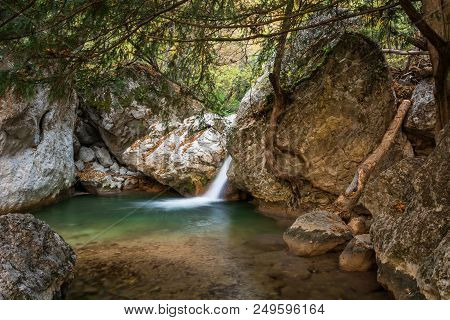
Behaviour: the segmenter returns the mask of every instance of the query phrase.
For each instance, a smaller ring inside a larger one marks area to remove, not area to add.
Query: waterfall
[[[229,168],[231,162],[231,158],[232,157],[228,156],[222,165],[220,169],[218,174],[213,181],[213,183],[211,184],[206,192],[202,197],[207,198],[212,200],[216,200],[220,199],[220,196],[222,191],[226,184],[227,180],[227,172]]]
[[[225,160],[220,169],[218,175],[214,179],[212,183],[208,188],[206,192],[201,196],[189,198],[179,199],[170,199],[152,202],[150,206],[168,210],[173,209],[193,208],[194,207],[204,206],[214,202],[222,201],[221,194],[227,182],[227,172],[231,163],[231,158],[229,155]]]

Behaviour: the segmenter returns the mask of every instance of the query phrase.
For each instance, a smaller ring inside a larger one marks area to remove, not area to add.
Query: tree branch
[[[11,16],[4,21],[0,23],[0,28],[1,28],[11,21],[18,17],[19,16],[27,10],[33,6],[36,1],[37,0],[33,0],[31,1],[21,9],[17,11]]]
[[[395,49],[382,49],[382,52],[389,54],[404,55],[429,55],[429,52],[427,51],[411,50],[407,51]]]
[[[417,11],[413,5],[410,0],[399,0],[399,3],[409,18],[412,22],[427,39],[438,51],[442,51],[446,49],[446,43],[444,39],[432,29],[424,19],[422,15]]]

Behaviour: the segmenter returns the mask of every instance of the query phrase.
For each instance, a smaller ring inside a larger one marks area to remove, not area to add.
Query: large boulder
[[[76,255],[72,249],[63,239],[46,224],[29,214],[7,214],[0,217],[0,300],[5,299],[49,299],[62,298],[67,287],[73,276],[73,271],[76,259]]]
[[[128,164],[147,175],[152,177],[162,184],[170,186],[182,194],[189,195],[197,195],[203,192],[207,184],[217,173],[226,155],[226,133],[232,122],[232,118],[225,118],[209,113],[187,118],[180,124],[175,125],[167,134],[167,128],[161,123],[153,124],[151,133],[135,141],[123,154],[124,161]]]
[[[362,35],[345,33],[319,50],[321,55],[314,58],[314,70],[310,63],[296,73],[300,76],[288,97],[285,111],[279,120],[275,143],[282,152],[277,153],[277,164],[283,168],[290,168],[291,173],[305,180],[317,196],[311,200],[326,205],[345,189],[352,180],[356,168],[378,145],[391,121],[396,110],[395,100],[391,86],[391,77],[383,55],[377,45]],[[289,184],[279,179],[266,169],[264,157],[264,141],[271,111],[272,89],[265,75],[250,90],[243,99],[237,114],[235,125],[230,135],[228,149],[234,161],[228,175],[230,179],[238,188],[251,194],[257,199],[268,202],[288,202],[294,195]],[[402,157],[407,142],[403,135],[399,134],[396,145],[393,149],[383,160],[378,169],[379,172]],[[308,197],[301,196],[299,201],[305,201]]]
[[[170,191],[168,187],[163,185],[139,172],[132,171],[115,163],[107,169],[97,162],[87,163],[81,162],[80,168],[77,171],[77,177],[82,189],[90,193],[98,195],[108,195],[131,191],[156,193],[166,191]]]
[[[383,173],[367,185],[366,189],[361,202],[373,215],[373,223],[370,230],[378,265],[378,278],[381,283],[394,293],[397,298],[404,299],[426,298],[431,299],[450,299],[449,262],[450,237],[448,233],[450,225],[450,133],[448,124],[441,140],[430,156],[425,159],[404,159]]]
[[[75,176],[72,133],[74,129],[75,115],[77,99],[73,96],[68,97],[66,101],[53,102],[49,98],[49,90],[39,87],[31,99],[20,98],[11,92],[7,92],[0,100],[0,214],[13,211],[23,211],[36,206],[56,200],[63,192],[72,186]]]
[[[404,121],[403,127],[413,147],[416,154],[422,156],[428,156],[433,150],[435,146],[435,130],[437,118],[437,109],[434,96],[434,78],[425,78],[418,82],[414,89],[411,99],[412,101],[412,105],[408,112]]]
[[[299,256],[314,256],[323,254],[349,241],[352,237],[351,231],[338,215],[327,211],[312,211],[297,218],[293,225],[289,227],[282,237],[287,244],[291,252]]]

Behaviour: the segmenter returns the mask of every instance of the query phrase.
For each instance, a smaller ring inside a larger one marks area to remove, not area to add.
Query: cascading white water
[[[217,176],[215,178],[204,195],[197,197],[181,199],[171,199],[159,201],[152,202],[149,206],[165,209],[172,209],[191,208],[195,207],[204,206],[214,202],[222,201],[221,193],[226,184],[227,180],[227,172],[231,163],[231,158],[232,157],[228,156],[222,165]]]
[[[221,193],[226,184],[227,180],[227,172],[229,168],[231,162],[231,158],[229,155],[225,160],[218,174],[213,181],[213,182],[209,187],[207,191],[203,196],[203,197],[208,198],[212,200],[219,200],[220,198]]]

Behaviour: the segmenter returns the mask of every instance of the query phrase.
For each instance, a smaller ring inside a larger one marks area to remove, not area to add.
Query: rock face
[[[22,211],[32,207],[53,201],[64,191],[71,187],[75,177],[72,134],[74,126],[77,101],[75,97],[70,97],[68,102],[50,102],[48,90],[40,88],[29,102],[19,98],[11,93],[5,94],[0,101],[0,214],[15,211]]]
[[[313,256],[323,254],[346,242],[352,238],[351,231],[343,221],[336,214],[325,211],[312,211],[297,218],[293,225],[285,232],[283,238],[288,245],[291,252],[300,256]]]
[[[396,110],[389,72],[382,53],[374,43],[360,35],[346,33],[330,44],[320,58],[316,58],[316,67],[312,72],[309,66],[304,77],[300,77],[290,96],[284,114],[280,117],[276,139],[276,144],[281,151],[277,156],[277,164],[284,168],[291,168],[293,174],[303,178],[307,183],[315,187],[301,200],[311,194],[317,195],[310,201],[325,205],[334,200],[334,196],[343,191],[351,181],[356,168],[379,143]],[[287,202],[292,198],[291,187],[266,170],[264,158],[264,140],[271,110],[271,86],[264,75],[244,98],[238,111],[235,125],[230,135],[228,148],[234,162],[229,172],[230,179],[238,188],[251,194],[259,200],[270,202]],[[406,140],[401,135],[398,145],[384,160],[379,169],[387,168],[394,161],[403,157],[402,151]]]
[[[381,283],[392,291],[397,298],[404,299],[426,298],[431,299],[450,299],[449,260],[450,237],[448,233],[450,224],[450,131],[447,125],[441,140],[431,155],[426,159],[404,159],[383,173],[369,184],[361,201],[364,205],[373,215],[373,223],[370,230],[378,265],[378,278]]]
[[[71,279],[76,258],[74,251],[65,241],[46,224],[29,214],[7,214],[0,217],[0,300],[5,299],[48,299],[61,298],[68,283]]]
[[[412,105],[406,116],[404,123],[404,128],[408,131],[421,135],[434,138],[434,132],[436,125],[436,106],[434,96],[434,82],[433,78],[429,78],[420,81],[414,90],[411,98],[412,102]]]
[[[231,123],[231,119],[218,116],[207,112],[199,102],[183,92],[180,87],[168,81],[154,71],[140,65],[134,65],[122,75],[126,86],[121,93],[98,90],[96,99],[86,99],[84,113],[89,120],[98,130],[106,146],[119,163],[140,172],[162,184],[169,186],[182,194],[189,195],[202,193],[210,179],[214,177],[226,155],[226,133]],[[96,148],[96,158],[104,168],[113,165],[106,155],[102,156]],[[91,108],[99,101],[109,107],[99,109]]]
[[[347,271],[361,271],[359,272],[367,271],[375,265],[375,255],[372,244],[369,234],[361,234],[363,235],[358,235],[348,243],[344,250],[339,257],[339,265],[342,270]]]

